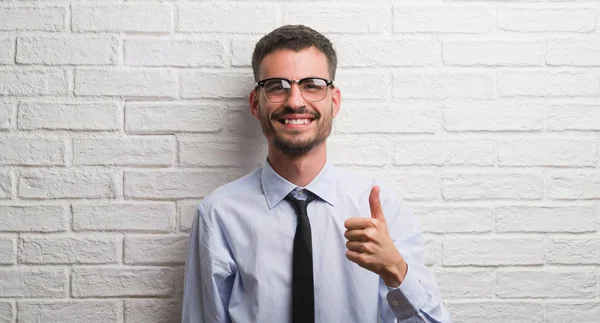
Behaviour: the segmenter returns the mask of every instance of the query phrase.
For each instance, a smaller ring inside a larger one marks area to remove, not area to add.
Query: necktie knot
[[[298,215],[307,215],[307,207],[310,202],[314,200],[315,196],[315,195],[307,191],[307,199],[305,200],[301,200],[296,198],[291,194],[293,193],[289,193],[285,198],[293,207]]]

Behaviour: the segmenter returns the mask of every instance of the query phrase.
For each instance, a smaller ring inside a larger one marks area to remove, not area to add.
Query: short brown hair
[[[334,80],[337,63],[337,55],[330,40],[320,33],[307,26],[301,25],[285,25],[274,30],[260,39],[257,43],[254,50],[252,58],[252,65],[255,81],[259,81],[258,77],[260,65],[265,56],[279,49],[286,49],[298,51],[314,46],[326,56],[328,63],[330,78]]]

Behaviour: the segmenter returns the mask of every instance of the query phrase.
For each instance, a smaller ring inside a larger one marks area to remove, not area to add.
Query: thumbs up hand
[[[346,244],[347,249],[346,256],[348,259],[369,270],[379,275],[389,287],[395,287],[399,286],[406,276],[407,270],[407,264],[394,244],[389,234],[387,225],[379,197],[380,191],[380,186],[373,186],[369,196],[369,202],[371,214],[371,218],[361,217],[355,217],[347,219],[344,224],[347,230],[344,235],[348,240]]]

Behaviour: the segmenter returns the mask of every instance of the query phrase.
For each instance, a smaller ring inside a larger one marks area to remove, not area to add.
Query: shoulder
[[[253,171],[240,178],[225,184],[217,188],[210,193],[202,200],[198,206],[199,209],[204,212],[209,211],[219,204],[237,199],[241,196],[255,192],[257,188],[260,189],[260,180],[261,168],[258,168]]]

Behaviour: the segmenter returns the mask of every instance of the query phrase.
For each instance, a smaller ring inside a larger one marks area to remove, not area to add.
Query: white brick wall
[[[214,188],[246,173],[263,160],[266,151],[259,126],[249,114],[246,97],[252,85],[250,58],[254,44],[261,35],[284,23],[304,23],[328,35],[338,49],[339,66],[336,83],[342,90],[343,104],[329,145],[332,162],[356,172],[385,180],[400,193],[421,221],[425,235],[425,263],[436,272],[445,301],[457,322],[595,323],[600,315],[600,1],[535,0],[515,1],[318,0],[301,3],[290,0],[153,1],[0,0],[0,323],[59,322],[172,323],[179,322],[186,241],[197,202]]]

